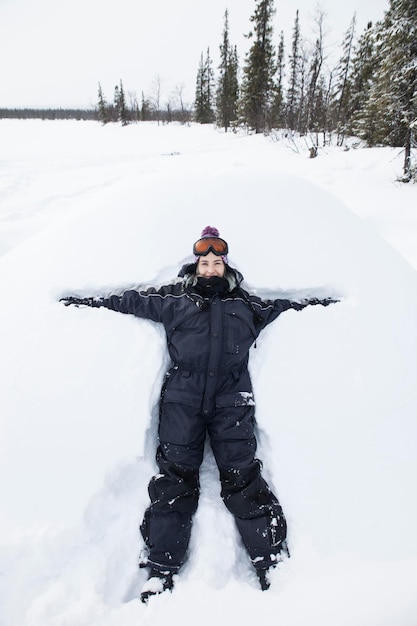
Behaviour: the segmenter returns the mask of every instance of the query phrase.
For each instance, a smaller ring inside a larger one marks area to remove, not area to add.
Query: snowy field
[[[417,185],[399,185],[403,156],[397,149],[320,149],[317,159],[309,159],[305,140],[225,134],[210,127],[142,124],[124,128],[85,122],[0,121],[0,626],[182,626],[231,622],[244,626],[267,623],[283,626],[415,626],[417,622],[417,499]],[[148,503],[147,483],[155,468],[156,410],[160,385],[167,363],[163,332],[158,325],[101,309],[67,308],[56,301],[65,294],[100,295],[115,287],[157,283],[174,278],[182,263],[191,259],[191,247],[206,224],[217,226],[230,247],[229,262],[243,272],[247,288],[261,295],[341,295],[341,304],[285,313],[261,335],[250,357],[257,404],[259,451],[266,477],[278,493],[288,520],[291,558],[273,572],[271,590],[261,592],[219,493],[217,471],[209,448],[201,472],[202,494],[193,530],[189,561],[180,573],[174,592],[155,597],[144,607],[137,598],[146,573],[136,568],[141,546],[137,526]]]

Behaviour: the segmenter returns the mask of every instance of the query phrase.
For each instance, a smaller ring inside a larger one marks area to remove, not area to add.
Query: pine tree
[[[110,108],[111,118],[113,122],[118,121],[119,99],[120,98],[119,87],[117,84],[114,89],[113,100],[113,104]]]
[[[278,49],[276,78],[275,87],[275,92],[271,112],[271,126],[278,129],[284,125],[284,87],[283,82],[284,78],[285,58],[284,35],[282,31],[281,31]]]
[[[99,121],[104,125],[109,122],[109,114],[108,107],[107,103],[103,94],[102,88],[100,82],[98,85],[98,101],[97,112]]]
[[[332,108],[333,110],[333,123],[338,132],[338,144],[342,145],[344,138],[349,112],[350,93],[349,86],[350,88],[349,76],[351,67],[353,52],[353,46],[356,23],[356,14],[354,14],[349,27],[345,34],[345,37],[342,46],[343,53],[336,70],[335,90],[333,96]]]
[[[303,117],[305,120],[305,114],[307,98],[308,73],[307,69],[308,61],[308,56],[306,50],[301,46],[299,69],[299,83],[300,87],[299,92],[299,101],[297,113],[295,120],[294,128],[299,131],[303,133],[305,131],[303,123]]]
[[[201,123],[203,117],[204,109],[204,100],[205,96],[204,83],[204,60],[203,53],[201,53],[200,62],[197,74],[196,83],[195,100],[194,104],[195,114],[195,120],[200,123]]]
[[[364,108],[367,102],[372,81],[380,62],[375,53],[375,30],[370,21],[365,30],[359,39],[354,52],[349,80],[349,109],[347,119],[347,129],[350,134],[363,134],[362,130],[371,120],[365,121]]]
[[[271,123],[271,108],[275,93],[274,79],[277,67],[275,49],[272,42],[273,29],[272,24],[272,19],[275,12],[273,0],[255,0],[257,5],[250,20],[254,25],[254,32],[249,33],[248,38],[254,38],[253,43],[247,55],[243,71],[244,73],[242,88],[242,109],[245,122],[257,133],[269,130]]]
[[[229,36],[228,12],[226,9],[222,44],[220,46],[220,58],[219,75],[216,102],[217,120],[218,124],[224,128],[226,132],[230,126],[237,118],[238,86],[238,65],[237,50],[235,46],[232,50],[230,43]]]
[[[372,129],[365,129],[362,136],[371,144],[380,143],[388,145],[405,147],[404,180],[411,179],[411,150],[413,131],[417,118],[417,0],[390,0],[390,5],[382,22],[378,25],[377,32],[376,54],[381,61],[370,89],[367,103],[363,111],[368,120],[372,114],[373,124]]]
[[[210,52],[208,47],[205,61],[202,53],[201,56],[200,63],[197,75],[196,86],[195,101],[194,105],[195,111],[195,120],[202,124],[214,122],[215,116],[213,103],[214,97],[214,73],[212,67],[212,61],[210,57]]]
[[[301,38],[299,20],[299,12],[297,9],[293,32],[292,47],[292,52],[289,58],[290,74],[288,91],[287,96],[287,110],[286,114],[287,122],[287,126],[291,129],[295,129],[297,120],[299,115],[301,91],[300,76],[300,71],[302,60],[300,53],[300,40]]]
[[[117,91],[117,97],[115,89],[115,103],[117,114],[117,120],[121,122],[122,126],[126,126],[129,122],[128,117],[128,113],[126,103],[126,99],[124,90],[122,80],[120,80],[120,85]]]
[[[231,78],[231,88],[230,90],[236,111],[236,115],[237,117],[237,112],[239,96],[240,92],[239,83],[239,58],[236,44],[231,51],[229,62],[229,74]]]

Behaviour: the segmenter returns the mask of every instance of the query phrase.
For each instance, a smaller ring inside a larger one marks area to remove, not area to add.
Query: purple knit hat
[[[219,231],[216,227],[210,226],[206,226],[202,231],[200,239],[213,238],[219,238]],[[227,254],[223,254],[225,255],[220,255],[220,257],[223,261],[224,263],[228,263]],[[197,261],[201,257],[199,256],[195,256],[195,261]]]

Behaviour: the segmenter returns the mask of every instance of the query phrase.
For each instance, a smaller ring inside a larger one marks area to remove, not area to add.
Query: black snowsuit
[[[234,269],[227,267],[228,280],[195,278],[196,264],[184,266],[180,275],[182,279],[173,284],[143,290],[128,290],[120,295],[112,295],[93,304],[162,323],[165,328],[172,365],[166,375],[160,400],[159,446],[157,452],[158,474],[151,479],[149,489],[151,503],[144,516],[141,531],[149,552],[147,564],[154,569],[176,572],[184,562],[191,532],[192,517],[196,510],[199,496],[199,469],[203,459],[204,445],[207,432],[220,475],[222,497],[226,506],[234,516],[244,544],[255,567],[261,569],[273,565],[286,537],[286,521],[278,500],[261,475],[261,463],[256,459],[255,418],[255,406],[248,366],[249,349],[263,328],[287,309],[300,310],[309,304],[280,299],[266,302],[239,287],[243,277]]]

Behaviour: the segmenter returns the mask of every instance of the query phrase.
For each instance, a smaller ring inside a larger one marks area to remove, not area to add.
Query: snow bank
[[[304,158],[262,137],[237,137],[202,129],[142,125],[125,129],[84,124],[20,124],[8,126],[10,143],[17,131],[26,137],[26,148],[12,152],[6,173],[9,184],[2,216],[15,217],[19,237],[8,237],[8,223],[0,231],[4,252],[0,260],[2,302],[0,332],[1,427],[0,450],[1,527],[0,564],[0,622],[12,626],[110,624],[192,624],[197,616],[205,623],[229,617],[244,624],[277,616],[282,625],[413,625],[417,606],[412,574],[417,562],[416,520],[417,508],[413,494],[416,471],[417,337],[417,276],[415,270],[376,233],[371,222],[362,220],[320,184],[326,168],[323,158],[317,186],[303,176]],[[244,273],[247,287],[263,295],[341,295],[341,304],[288,312],[264,332],[251,355],[259,429],[259,451],[267,476],[279,495],[288,518],[291,559],[275,572],[269,593],[260,593],[231,519],[220,499],[216,469],[209,449],[201,471],[202,496],[193,531],[190,557],[172,593],[153,599],[146,608],[136,599],[143,575],[136,567],[140,545],[137,527],[147,503],[146,483],[154,470],[156,411],[160,382],[167,363],[163,333],[157,325],[103,310],[66,308],[56,302],[61,295],[72,293],[95,295],[116,287],[170,280],[188,257],[193,242],[207,223],[215,224],[231,246],[230,261]],[[65,193],[56,201],[48,183],[56,177],[65,183]],[[37,163],[31,139],[45,137],[42,164]],[[39,182],[37,203],[33,198],[28,173]]]

